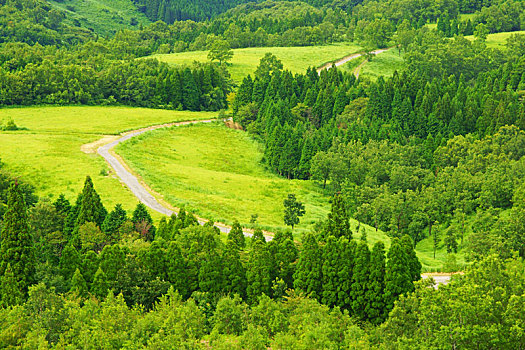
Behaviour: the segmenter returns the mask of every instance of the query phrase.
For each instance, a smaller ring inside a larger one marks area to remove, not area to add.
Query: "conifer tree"
[[[327,226],[327,235],[332,235],[337,238],[341,237],[345,237],[349,240],[353,239],[352,238],[352,233],[350,227],[349,220],[349,216],[346,209],[346,205],[342,196],[340,193],[335,193],[332,203],[331,211],[328,215]]]
[[[158,240],[151,243],[151,244],[144,254],[143,259],[144,266],[149,273],[153,278],[158,278],[162,280],[166,279],[166,257],[165,252]]]
[[[266,242],[266,240],[263,234],[263,232],[260,228],[256,228],[254,231],[254,232],[251,239],[251,245],[253,246],[256,241],[259,241],[263,243],[264,245]]]
[[[422,266],[419,260],[416,255],[416,253],[414,249],[414,245],[413,241],[410,236],[404,235],[401,239],[401,243],[405,250],[407,256],[409,269],[410,269],[410,274],[413,281],[417,281],[421,279],[421,272]]]
[[[223,261],[225,262],[224,267],[225,291],[231,295],[237,294],[244,298],[246,295],[246,270],[241,261],[240,252],[238,246],[231,241],[228,241],[224,252]]]
[[[10,263],[8,263],[5,270],[3,276],[0,276],[0,307],[5,307],[17,305],[23,303],[24,299],[24,293],[20,287],[11,267]]]
[[[185,68],[182,74],[182,101],[184,108],[193,111],[198,111],[200,104],[200,94],[196,83],[193,75],[190,68]]]
[[[314,234],[308,232],[304,237],[302,249],[300,251],[296,270],[294,274],[294,288],[302,291],[311,297],[320,300],[322,293],[322,253],[316,239]]]
[[[89,251],[88,251],[84,254],[82,263],[82,267],[81,271],[85,279],[88,284],[93,282],[93,279],[96,272],[99,267],[99,260],[98,254],[91,250]]]
[[[222,291],[224,285],[223,270],[223,266],[221,258],[219,254],[214,250],[206,252],[205,257],[201,263],[198,276],[199,284],[199,288],[202,292],[213,293],[218,293]]]
[[[367,298],[368,302],[366,310],[365,309],[369,321],[373,324],[379,324],[385,320],[385,303],[384,299],[385,277],[386,261],[384,244],[381,242],[377,242],[374,246],[371,252],[370,259],[369,284],[368,285]]]
[[[110,285],[116,280],[118,273],[121,269],[125,267],[126,260],[125,253],[119,245],[114,245],[110,246],[105,246],[100,254],[100,267],[102,268],[106,275],[110,284]]]
[[[352,278],[351,296],[352,300],[352,308],[353,314],[362,320],[367,320],[366,310],[368,305],[368,293],[370,261],[370,252],[366,243],[360,242],[357,247],[355,259],[355,263]]]
[[[77,297],[81,297],[82,298],[86,296],[88,291],[87,284],[78,267],[75,271],[71,280],[71,285],[70,292]]]
[[[238,249],[244,249],[246,245],[245,239],[242,228],[238,221],[236,220],[232,226],[232,228],[228,234],[228,240],[237,245]]]
[[[286,288],[293,288],[293,276],[295,269],[295,263],[298,257],[298,251],[293,241],[293,237],[292,232],[288,231],[284,233],[277,232],[273,240],[268,243],[268,247],[272,258],[272,281],[276,278],[278,278],[285,282]]]
[[[323,249],[322,281],[322,303],[331,307],[336,305],[338,296],[339,278],[338,274],[340,261],[338,243],[334,236],[328,236],[326,243]]]
[[[102,204],[99,196],[95,190],[90,176],[87,176],[85,182],[84,187],[82,192],[82,196],[77,219],[76,218],[75,228],[78,229],[79,227],[87,222],[91,222],[95,223],[99,227],[101,227],[106,216],[107,212]]]
[[[394,303],[400,295],[413,291],[414,287],[408,263],[408,258],[405,250],[403,246],[397,238],[394,238],[391,243],[391,246],[388,252],[388,258],[385,276],[385,292],[384,297],[386,309],[386,313],[393,309]]]
[[[75,229],[75,227],[79,213],[80,208],[82,201],[82,194],[80,193],[77,197],[75,204],[71,207],[67,214],[64,224],[64,232],[66,235],[66,237],[70,237],[70,236],[73,232]]]
[[[107,278],[107,277],[103,270],[99,267],[96,272],[93,279],[93,282],[91,286],[91,293],[100,300],[102,300],[107,296],[109,289]]]
[[[4,219],[0,236],[0,275],[4,274],[9,263],[14,277],[18,283],[18,287],[22,292],[24,296],[27,292],[29,287],[34,281],[35,269],[35,260],[32,240],[25,201],[19,185],[16,183],[11,185],[8,192],[7,209],[4,215]]]
[[[106,217],[101,227],[101,229],[107,237],[108,242],[112,243],[116,243],[120,240],[119,233],[119,229],[122,224],[127,221],[127,215],[125,210],[123,209],[121,204],[116,204],[113,210]]]
[[[79,254],[77,250],[73,244],[68,244],[62,251],[59,263],[59,268],[62,275],[66,281],[71,279],[76,269],[79,269],[81,266],[81,259]]]
[[[271,262],[269,253],[266,245],[259,240],[252,241],[252,247],[250,252],[246,276],[247,278],[247,286],[246,290],[249,303],[256,303],[259,296],[263,294],[270,296],[271,279],[270,274]]]
[[[135,230],[140,233],[143,238],[147,241],[152,241],[155,236],[155,226],[153,226],[153,221],[146,207],[143,203],[138,203],[133,213],[131,222],[132,221],[135,227]]]
[[[184,258],[180,249],[176,242],[173,241],[169,243],[167,254],[166,269],[167,277],[168,281],[172,284],[173,288],[179,292],[181,296],[188,297],[189,292],[187,287],[186,268],[186,264]]]
[[[168,227],[168,221],[166,217],[162,217],[159,223],[158,228],[156,232],[156,238],[160,237],[168,242],[171,238],[171,232]]]
[[[355,266],[355,258],[357,247],[355,241],[350,241],[344,237],[340,237],[338,241],[338,247],[340,259],[340,268],[338,272],[338,285],[337,306],[344,309],[351,310],[352,304],[352,283]]]

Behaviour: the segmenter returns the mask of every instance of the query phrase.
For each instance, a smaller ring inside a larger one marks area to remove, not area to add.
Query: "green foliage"
[[[127,215],[125,210],[123,209],[121,204],[117,204],[114,208],[105,218],[103,223],[101,227],[102,230],[106,236],[107,241],[110,243],[117,243],[120,239],[119,234],[119,229],[127,220]]]
[[[337,238],[344,237],[351,241],[352,238],[352,233],[350,227],[349,220],[349,216],[347,212],[346,205],[345,201],[340,193],[336,193],[333,198],[332,203],[332,207],[327,219],[326,226],[326,235],[331,235]]]
[[[307,233],[303,238],[303,246],[299,253],[296,270],[294,274],[294,289],[303,291],[307,295],[312,298],[320,300],[322,288],[321,282],[323,260],[321,251],[317,241],[315,235],[311,233]]]
[[[208,59],[212,61],[217,60],[220,64],[230,61],[233,57],[234,53],[230,46],[228,42],[224,40],[217,40],[212,43],[208,56]]]
[[[271,258],[266,244],[261,242],[259,239],[252,242],[252,246],[250,251],[246,274],[247,284],[246,292],[248,301],[253,304],[258,300],[259,296],[263,294],[268,296],[270,295],[271,279]]]
[[[19,184],[15,182],[9,186],[7,205],[7,209],[4,215],[0,235],[0,276],[5,274],[8,264],[10,266],[12,274],[24,296],[27,292],[30,285],[34,283],[35,265],[35,260],[33,244],[25,200]]]
[[[0,306],[6,307],[18,305],[24,302],[24,291],[19,287],[19,282],[15,276],[11,267],[9,262],[2,276],[0,276]]]
[[[102,300],[108,295],[109,287],[106,274],[103,271],[101,267],[99,267],[96,272],[93,278],[93,282],[91,285],[90,290],[91,294],[92,294],[100,300]]]
[[[79,269],[77,268],[74,273],[71,280],[71,287],[70,292],[76,297],[83,298],[87,296],[88,291],[87,284]]]
[[[5,131],[14,131],[19,130],[19,129],[15,123],[12,118],[8,118],[0,129],[0,130]]]
[[[394,239],[388,252],[388,257],[385,275],[385,289],[384,296],[386,311],[391,310],[394,306],[395,300],[401,296],[414,290],[414,286],[412,279],[411,271],[408,262],[408,257],[404,246],[398,239]]]
[[[238,221],[235,221],[232,226],[231,230],[228,234],[228,241],[234,244],[239,248],[237,249],[244,249],[246,245],[245,239],[242,227],[241,226]]]
[[[135,226],[135,230],[147,241],[151,241],[154,239],[156,230],[155,226],[153,226],[153,221],[146,207],[143,203],[138,203],[134,211],[133,212],[131,220]]]
[[[288,194],[288,196],[283,202],[284,208],[284,224],[291,226],[293,231],[294,226],[298,224],[301,217],[305,214],[305,210],[304,205],[296,200],[295,194]]]
[[[214,314],[210,322],[213,324],[213,333],[234,335],[238,335],[242,334],[246,326],[246,321],[247,305],[242,302],[241,298],[237,294],[233,298],[229,297],[225,297],[219,300]]]
[[[74,245],[68,244],[63,250],[60,259],[59,265],[60,271],[65,280],[70,280],[77,269],[81,268],[81,258],[77,250]]]
[[[383,242],[379,242],[374,245],[370,255],[370,264],[368,289],[366,298],[368,303],[365,311],[369,321],[373,324],[379,324],[383,322],[387,316],[386,313],[384,296],[386,263],[385,248]]]
[[[78,216],[76,219],[75,226],[77,230],[83,225],[88,222],[95,223],[99,227],[101,227],[107,214],[107,212],[102,203],[100,197],[94,188],[92,180],[90,176],[87,176],[85,181],[83,190],[82,190],[80,206],[78,210]]]

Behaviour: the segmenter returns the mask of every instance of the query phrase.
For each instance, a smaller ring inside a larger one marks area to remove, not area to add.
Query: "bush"
[[[19,130],[19,129],[12,118],[8,118],[5,123],[2,127],[1,129],[4,131],[14,131]]]

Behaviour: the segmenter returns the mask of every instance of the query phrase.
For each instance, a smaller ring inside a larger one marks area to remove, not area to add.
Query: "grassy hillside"
[[[380,76],[389,77],[393,75],[396,70],[400,71],[403,69],[404,65],[403,53],[400,55],[397,49],[392,49],[375,56],[371,61],[364,64],[360,72],[360,78],[369,78],[375,80]]]
[[[89,28],[102,35],[111,35],[122,29],[126,29],[137,28],[141,24],[145,25],[150,23],[149,19],[142,13],[138,11],[136,7],[131,0],[64,0],[62,1],[48,0],[53,6],[66,12],[68,21],[78,26]]]
[[[35,186],[38,195],[54,198],[63,192],[70,200],[74,200],[81,189],[86,175],[92,176],[96,188],[108,208],[121,202],[127,210],[133,208],[138,201],[112,174],[106,175],[108,168],[104,160],[96,154],[86,154],[81,151],[81,146],[100,139],[106,134],[116,134],[122,131],[160,123],[183,120],[204,119],[213,117],[217,114],[208,113],[176,112],[172,111],[114,107],[46,107],[44,108],[26,108],[0,109],[0,121],[11,116],[19,127],[24,127],[29,130],[12,132],[0,132],[0,158],[6,165],[6,170],[9,171]]]
[[[506,46],[507,40],[510,36],[514,34],[518,34],[525,35],[525,31],[517,31],[513,32],[506,32],[491,34],[489,34],[486,40],[487,47],[492,48],[502,49],[506,49]],[[474,36],[466,36],[465,38],[469,39],[470,40],[475,40]]]
[[[279,47],[257,48],[235,49],[233,58],[229,67],[232,77],[235,82],[240,82],[246,75],[251,74],[256,70],[260,60],[266,53],[271,52],[281,60],[285,68],[290,70],[295,73],[303,72],[310,66],[320,66],[325,63],[330,62],[347,55],[361,50],[361,47],[355,43],[340,43],[326,46],[302,47]],[[208,61],[208,51],[196,51],[171,54],[162,54],[151,56],[165,62],[172,64],[190,64],[195,61],[203,62]]]

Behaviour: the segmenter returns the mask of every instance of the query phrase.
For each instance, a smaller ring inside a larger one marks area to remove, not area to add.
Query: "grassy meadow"
[[[487,37],[486,41],[487,47],[491,48],[502,49],[506,49],[507,40],[511,35],[518,34],[525,35],[525,31],[517,31],[513,32],[505,32],[490,34]],[[467,36],[464,38],[466,38],[472,41],[476,38],[473,36]]]
[[[403,70],[404,64],[403,53],[399,54],[399,51],[395,48],[377,55],[370,61],[364,64],[360,72],[360,78],[369,78],[372,80],[376,80],[380,76],[391,77],[396,70],[399,71]]]
[[[303,73],[309,66],[319,67],[325,63],[334,61],[347,55],[358,52],[362,49],[357,43],[338,43],[325,46],[295,47],[280,47],[252,48],[238,49],[234,50],[234,55],[228,67],[234,81],[238,83],[246,76],[255,72],[260,60],[265,54],[269,52],[273,54],[282,61],[284,68],[296,73]],[[169,54],[160,54],[149,56],[171,64],[190,64],[195,61],[204,62],[208,61],[208,51],[195,51],[193,52],[188,52]]]
[[[0,160],[5,163],[4,169],[17,175],[24,181],[35,185],[38,196],[47,196],[53,199],[63,192],[72,202],[81,190],[86,175],[91,175],[95,186],[108,210],[117,203],[122,203],[127,210],[132,209],[138,202],[129,190],[125,187],[111,174],[107,175],[108,167],[103,158],[95,154],[86,154],[81,151],[81,146],[100,139],[105,135],[156,124],[183,120],[206,119],[215,117],[216,113],[196,113],[121,107],[36,107],[34,108],[8,108],[0,109],[0,121],[11,117],[19,127],[27,128],[27,130],[8,132],[0,132]]]

